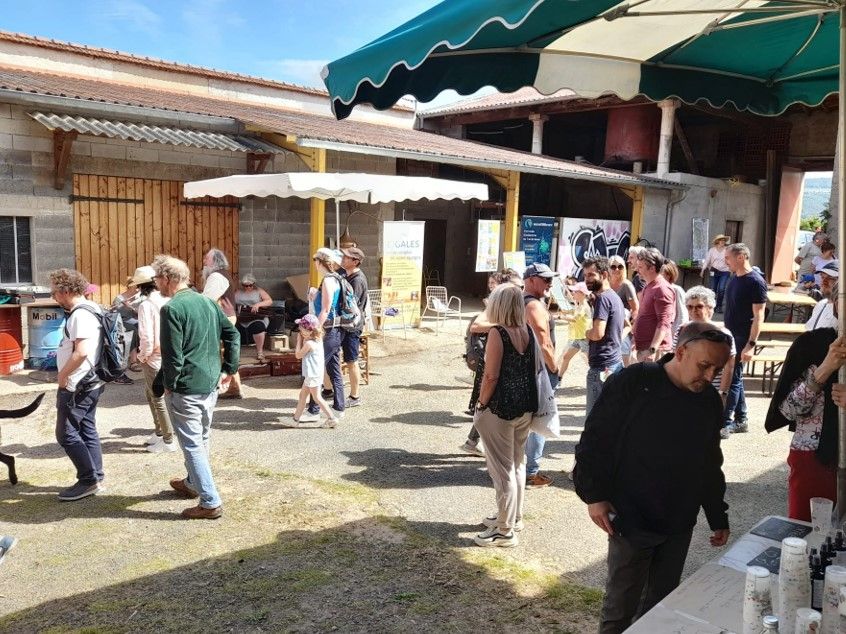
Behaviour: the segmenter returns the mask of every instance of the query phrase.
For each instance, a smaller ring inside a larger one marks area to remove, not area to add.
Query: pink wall
[[[772,274],[770,278],[771,283],[791,280],[791,275],[794,269],[794,259],[796,255],[796,242],[799,229],[803,190],[804,172],[793,167],[785,167],[782,171],[777,224],[774,249]]]

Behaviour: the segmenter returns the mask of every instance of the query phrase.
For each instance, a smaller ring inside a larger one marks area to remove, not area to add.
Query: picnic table
[[[760,334],[766,334],[780,336],[788,336],[797,335],[805,332],[805,325],[802,323],[765,322],[761,325]],[[724,327],[724,322],[713,322],[720,327]]]
[[[816,547],[820,544],[812,533],[810,523],[778,516],[767,516],[741,537],[720,557],[707,563],[680,584],[677,588],[626,630],[627,634],[653,634],[657,632],[708,634],[722,634],[743,631],[743,599],[747,564],[762,566],[771,571],[773,588],[777,588],[778,566],[782,538],[790,536],[803,537],[809,541],[809,545]],[[774,613],[778,608],[778,592],[774,591],[772,596]]]
[[[773,313],[778,306],[789,306],[789,321],[792,322],[794,317],[794,312],[798,307],[806,311],[810,311],[817,302],[815,299],[805,294],[790,292],[782,292],[770,290],[767,297],[769,303],[773,306]]]

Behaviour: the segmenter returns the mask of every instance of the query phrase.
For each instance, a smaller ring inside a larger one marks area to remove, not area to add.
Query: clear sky
[[[437,4],[439,0],[33,0],[3,2],[0,29],[124,51],[158,58],[270,78],[299,84],[323,87],[318,71],[327,62],[347,54]]]

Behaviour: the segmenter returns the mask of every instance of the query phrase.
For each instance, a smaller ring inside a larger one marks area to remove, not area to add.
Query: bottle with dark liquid
[[[811,607],[815,610],[822,611],[824,588],[825,574],[821,559],[819,555],[815,555],[812,563],[810,572],[811,590]]]

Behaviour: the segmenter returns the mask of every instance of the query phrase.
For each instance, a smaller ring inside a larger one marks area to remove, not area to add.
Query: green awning
[[[504,93],[529,85],[546,95],[566,87],[587,98],[611,93],[627,100],[641,94],[655,101],[673,97],[690,104],[704,101],[714,107],[730,106],[762,115],[778,115],[795,102],[815,106],[838,89],[839,4],[833,0],[784,0],[777,2],[730,0],[647,0],[624,2],[605,0],[448,0],[325,68],[322,74],[337,118],[346,118],[356,104],[369,103],[381,110],[389,107],[406,94],[427,102],[448,88],[465,95],[489,85]]]

